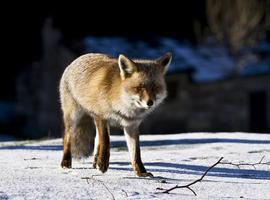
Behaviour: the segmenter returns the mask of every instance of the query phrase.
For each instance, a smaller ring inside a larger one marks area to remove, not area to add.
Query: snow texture
[[[201,182],[190,187],[197,193],[195,197],[189,189],[177,189],[168,194],[162,194],[156,187],[169,188],[177,184],[182,185],[200,178],[203,173],[221,157],[224,156],[224,161],[238,163],[243,162],[256,163],[265,155],[264,161],[270,161],[270,134],[234,133],[188,133],[186,134],[162,135],[141,135],[141,141],[142,157],[147,169],[154,174],[155,178],[140,178],[135,176],[131,168],[128,154],[123,136],[111,136],[111,153],[110,166],[108,172],[104,174],[93,168],[91,164],[92,158],[79,161],[73,161],[73,169],[63,169],[59,166],[62,155],[62,139],[31,141],[8,141],[0,142],[0,199],[81,199],[167,199],[270,199],[270,165],[257,165],[256,169],[251,166],[244,166],[239,169],[233,165],[220,164],[211,170]]]

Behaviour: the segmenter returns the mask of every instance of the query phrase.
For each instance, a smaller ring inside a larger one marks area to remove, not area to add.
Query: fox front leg
[[[126,138],[127,144],[130,154],[131,158],[131,162],[133,169],[137,175],[137,176],[142,177],[153,177],[152,173],[147,172],[142,162],[141,158],[139,142],[139,135],[138,126],[132,125],[134,126],[126,127],[125,126],[124,131]]]
[[[95,150],[94,155],[94,159],[93,166],[94,168],[98,167],[101,172],[104,173],[106,172],[109,166],[110,148],[110,143],[109,134],[110,136],[109,130],[109,126],[107,122],[101,118],[99,117],[95,117],[96,133]]]

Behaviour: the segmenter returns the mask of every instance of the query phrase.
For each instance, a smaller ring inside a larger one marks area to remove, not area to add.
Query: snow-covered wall
[[[194,69],[193,79],[197,82],[202,82],[218,80],[231,76],[235,68],[235,64],[234,59],[230,56],[225,48],[217,43],[217,42],[210,39],[207,43],[195,46],[187,42],[181,42],[175,39],[166,37],[153,38],[150,43],[142,40],[131,40],[127,38],[115,37],[97,37],[89,36],[84,39],[85,52],[104,53],[116,57],[121,53],[134,58],[156,58],[168,51],[173,52],[173,58],[168,74],[184,70],[190,68]],[[257,45],[256,49],[244,49],[243,52],[245,52],[241,62],[243,66],[240,75],[245,76],[266,73],[270,73],[270,44],[265,41]],[[263,59],[256,54],[264,54]]]

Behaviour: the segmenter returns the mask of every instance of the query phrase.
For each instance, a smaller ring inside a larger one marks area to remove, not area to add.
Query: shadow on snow
[[[218,138],[204,138],[202,139],[186,139],[158,140],[144,141],[140,141],[140,146],[144,147],[151,146],[160,146],[181,145],[187,145],[197,144],[218,143],[230,143],[251,144],[270,144],[270,140],[260,140],[242,139],[238,139]],[[20,145],[16,146],[12,145],[10,146],[4,146],[0,147],[0,150],[8,150],[6,149],[15,150],[61,150],[63,149],[62,145],[34,145],[36,146],[30,145]],[[117,141],[112,141],[111,143],[111,147],[121,147],[126,146],[126,142],[124,140],[121,140]]]
[[[207,176],[212,176],[223,177],[232,178],[253,179],[270,180],[270,171],[261,170],[253,169],[232,169],[234,168],[217,167],[221,165],[222,164],[220,164],[214,168],[209,172],[208,172]],[[180,174],[201,175],[208,169],[210,165],[208,166],[195,165],[185,164],[181,164],[162,162],[146,162],[145,164],[146,168],[147,166],[156,167],[156,169],[154,168],[149,169],[149,171],[154,172],[163,172]],[[112,162],[109,164],[113,165],[128,166],[124,168],[123,167],[119,167],[111,166],[110,169],[119,170],[131,171],[130,164],[129,162]]]

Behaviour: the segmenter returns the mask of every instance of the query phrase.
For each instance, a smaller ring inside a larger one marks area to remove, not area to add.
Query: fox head
[[[144,109],[146,110],[154,107],[161,103],[167,95],[166,91],[166,87],[165,83],[164,76],[170,64],[172,57],[171,53],[167,53],[159,58],[155,60],[132,60],[123,55],[119,55],[118,64],[120,69],[120,73],[122,90],[122,99],[127,103],[132,106],[139,109]]]

